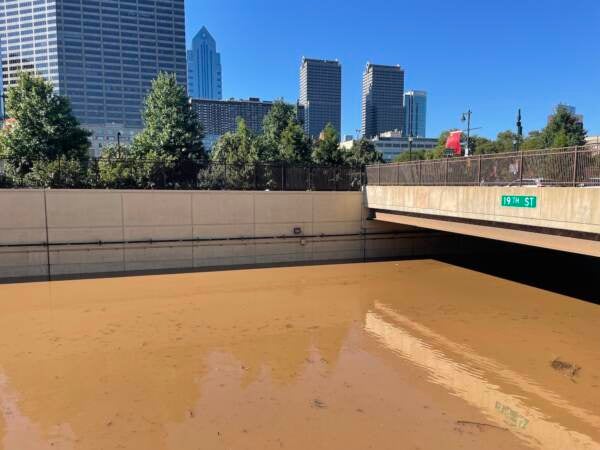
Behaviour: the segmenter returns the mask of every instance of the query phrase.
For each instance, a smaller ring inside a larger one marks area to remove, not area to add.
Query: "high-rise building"
[[[341,95],[342,73],[341,64],[337,61],[332,61],[303,58],[300,73],[300,95],[299,104],[304,107],[305,119],[305,132],[312,137],[318,137],[327,124],[331,123],[339,133],[341,129]]]
[[[211,147],[220,136],[228,132],[235,132],[237,127],[237,122],[239,118],[244,119],[248,128],[255,133],[261,133],[263,130],[263,124],[265,116],[271,111],[273,104],[271,101],[262,101],[258,98],[251,98],[247,100],[225,100],[191,99],[192,107],[197,116],[205,134],[205,147]],[[304,116],[304,107],[298,104],[297,109],[297,116],[299,123],[303,124]]]
[[[388,131],[402,131],[404,124],[403,105],[404,83],[404,72],[399,65],[393,66],[375,65],[368,62],[363,77],[362,108],[362,134],[367,138],[371,138]]]
[[[422,137],[426,136],[427,97],[426,91],[416,91],[412,90],[405,93],[404,98],[404,105],[405,119],[404,136]]]
[[[206,28],[207,27],[203,27],[192,40],[192,49],[187,51],[188,71],[188,93],[192,98],[211,99],[218,100],[222,99],[222,74],[221,57],[217,50],[216,41]]]
[[[2,56],[4,89],[15,83],[21,70],[36,73],[52,82],[59,93],[70,98],[73,111],[81,123],[93,132],[92,142],[96,153],[106,144],[116,140],[118,134],[126,140],[142,127],[141,111],[143,100],[154,78],[162,71],[176,74],[178,81],[186,87],[186,61],[184,0],[162,0],[158,2],[146,0],[107,0],[92,2],[88,0],[2,0],[0,4],[0,40]]]

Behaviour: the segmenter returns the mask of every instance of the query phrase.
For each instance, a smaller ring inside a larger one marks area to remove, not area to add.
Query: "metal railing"
[[[0,159],[0,188],[17,188],[138,189],[215,190],[261,190],[284,191],[359,191],[364,184],[365,179],[364,168],[340,166],[321,166],[306,164],[267,163],[247,164],[233,164],[221,162],[200,162],[196,161],[174,162],[162,162],[147,160],[90,158],[83,160],[25,161],[13,161],[6,159]]]
[[[492,186],[496,185],[509,186],[600,186],[600,144],[592,144],[588,146],[480,155],[468,157],[455,157],[433,160],[427,160],[367,166],[366,171],[366,181],[368,185],[455,185],[460,186],[471,185]]]

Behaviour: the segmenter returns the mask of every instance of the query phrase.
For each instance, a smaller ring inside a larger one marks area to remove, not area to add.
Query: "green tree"
[[[554,115],[550,120],[548,124],[541,133],[541,138],[545,148],[556,148],[585,145],[587,133],[578,117],[573,114],[564,106],[558,106]]]
[[[296,121],[296,108],[292,105],[286,103],[282,100],[278,100],[273,103],[271,110],[265,117],[263,121],[263,132],[266,137],[278,143],[282,134],[289,124]]]
[[[326,126],[322,133],[320,138],[315,145],[312,156],[314,163],[322,165],[346,165],[345,151],[340,148],[340,141],[339,134],[330,122]]]
[[[121,188],[136,187],[136,169],[138,165],[136,161],[132,156],[129,148],[124,146],[111,145],[104,148],[102,152],[101,157],[98,161],[98,165],[97,169],[99,180],[98,184],[103,187],[112,188]]]
[[[376,150],[375,145],[370,141],[364,138],[359,141],[355,141],[345,157],[346,162],[353,167],[362,167],[371,164],[384,163],[383,155],[380,152]]]
[[[498,150],[498,152],[511,152],[516,150],[515,146],[519,139],[519,136],[511,130],[507,130],[499,133],[498,134],[495,142]]]
[[[310,150],[311,142],[305,134],[303,129],[297,120],[297,107],[286,103],[282,100],[277,100],[273,105],[270,111],[266,116],[263,122],[263,133],[258,140],[261,161],[282,161],[288,163],[300,163],[310,161]]]
[[[281,134],[278,147],[279,151],[279,160],[288,164],[300,164],[310,162],[311,156],[311,142],[300,125],[295,120],[291,120]]]
[[[160,73],[153,83],[145,101],[145,107],[143,112],[144,130],[135,137],[131,147],[131,155],[138,163],[136,175],[140,183],[151,187],[158,186],[171,186],[192,185],[196,183],[199,169],[206,156],[202,141],[204,136],[198,120],[188,101],[184,87],[178,84],[174,74]]]
[[[531,131],[528,135],[523,141],[521,145],[521,150],[531,150],[540,149],[544,148],[544,142],[541,131]]]
[[[259,148],[257,145],[258,141],[252,132],[247,126],[244,120],[238,118],[237,128],[235,133],[226,133],[219,138],[211,153],[211,160],[212,164],[206,177],[213,187],[241,189],[250,189],[254,184],[256,173],[256,166],[259,160]]]
[[[42,186],[67,186],[74,178],[80,183],[85,174],[86,160],[89,156],[90,143],[89,139],[90,133],[82,128],[72,113],[68,99],[55,93],[52,84],[40,77],[21,72],[17,84],[8,89],[6,100],[6,111],[10,119],[0,134],[0,156],[8,160],[7,171],[20,178],[25,177],[33,171],[30,181]],[[68,175],[63,184],[61,177],[63,167]]]
[[[230,164],[255,164],[258,160],[258,152],[255,143],[255,137],[251,130],[247,127],[245,120],[239,118],[237,122],[237,128],[235,133],[226,133],[219,138],[211,153],[211,161]]]
[[[490,154],[499,152],[499,147],[496,142],[486,138],[478,136],[471,136],[471,146],[470,146],[472,154],[477,155]]]
[[[428,154],[428,150],[424,150],[413,150],[411,153],[407,152],[403,152],[398,155],[394,160],[394,162],[405,162],[423,160],[427,159]]]

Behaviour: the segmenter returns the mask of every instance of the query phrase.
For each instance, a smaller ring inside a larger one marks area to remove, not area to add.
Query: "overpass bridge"
[[[497,240],[592,256],[600,257],[600,144],[584,147],[522,152],[367,166],[366,204],[374,220]]]

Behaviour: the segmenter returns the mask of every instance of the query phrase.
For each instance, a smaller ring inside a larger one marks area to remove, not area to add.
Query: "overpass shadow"
[[[485,250],[467,255],[438,256],[437,260],[483,273],[572,297],[600,305],[600,258],[500,242],[496,242],[491,251]],[[488,245],[481,245],[484,249],[489,248],[489,241],[481,239],[487,241]]]

